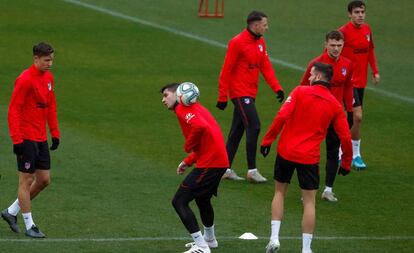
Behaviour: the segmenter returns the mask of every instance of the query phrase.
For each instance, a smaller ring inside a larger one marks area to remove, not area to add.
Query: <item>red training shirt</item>
[[[33,65],[20,74],[16,80],[9,107],[8,114],[8,121],[10,134],[13,144],[23,143],[23,139],[41,142],[47,140],[46,123],[48,124],[51,135],[56,138],[60,138],[56,109],[56,100],[54,92],[54,84],[53,77],[50,71],[42,72]]]
[[[354,87],[359,88],[365,88],[367,84],[368,63],[370,64],[373,75],[378,74],[378,69],[375,55],[374,50],[374,46],[371,29],[368,24],[364,24],[359,27],[355,26],[351,21],[338,29],[344,34],[344,46],[343,50],[341,54],[353,62],[353,77]]]
[[[209,111],[199,103],[196,103],[189,106],[185,106],[179,103],[175,108],[175,112],[185,138],[185,142],[184,151],[191,154],[184,159],[184,161],[187,165],[191,165],[195,163],[197,168],[229,168],[229,162],[223,135],[219,125]]]
[[[219,88],[218,101],[222,102],[226,102],[228,97],[231,99],[239,97],[249,96],[255,99],[258,91],[258,84],[259,72],[262,73],[266,81],[275,93],[276,92],[282,89],[277,79],[268,56],[264,39],[262,37],[257,38],[246,29],[230,40],[220,75],[219,80]]]
[[[311,86],[299,86],[294,89],[285,102],[277,114],[266,134],[261,144],[263,146],[270,146],[282,130],[277,149],[278,154],[289,161],[305,164],[315,164],[319,163],[320,157],[320,143],[325,139],[328,127],[332,123],[337,134],[340,140],[343,153],[341,161],[344,169],[350,170],[352,158],[352,147],[350,133],[345,115],[340,104],[327,88],[322,85],[315,84]]]
[[[331,58],[325,50],[323,54],[315,58],[309,63],[307,68],[302,78],[300,85],[304,85],[309,86],[310,84],[309,80],[311,68],[315,62],[319,62],[332,65],[333,71],[333,76],[329,88],[332,93],[341,104],[344,103],[346,111],[352,112],[353,108],[353,93],[352,70],[352,64],[350,60],[342,56],[339,56],[338,60]]]

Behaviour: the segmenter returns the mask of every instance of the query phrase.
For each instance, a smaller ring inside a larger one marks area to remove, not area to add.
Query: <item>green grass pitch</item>
[[[48,236],[48,240],[27,240],[23,234],[15,234],[0,220],[0,252],[182,252],[189,237],[170,204],[172,197],[182,178],[175,174],[175,168],[185,155],[182,149],[183,139],[175,116],[163,107],[158,88],[169,82],[193,81],[200,89],[202,103],[212,111],[227,137],[231,121],[232,105],[223,112],[216,109],[217,81],[225,53],[224,44],[244,27],[246,14],[253,9],[264,10],[269,16],[270,29],[265,36],[270,56],[283,62],[274,66],[279,80],[287,92],[291,91],[301,79],[302,71],[285,66],[290,63],[303,69],[309,60],[321,53],[325,33],[347,22],[346,1],[308,1],[304,0],[282,1],[248,1],[226,0],[225,19],[201,19],[197,17],[198,1],[146,0],[81,0],[90,7],[75,1],[47,0],[0,0],[0,56],[0,119],[0,210],[5,208],[16,198],[17,176],[7,124],[7,111],[14,80],[20,72],[31,64],[31,46],[40,41],[50,42],[56,49],[54,70],[60,126],[62,134],[61,145],[52,155],[52,183],[33,203],[33,219]],[[414,77],[412,70],[414,55],[413,4],[410,0],[394,1],[367,1],[367,20],[373,30],[382,83],[378,87],[368,90],[366,96],[362,151],[369,168],[362,172],[353,171],[348,177],[337,177],[335,191],[340,201],[334,204],[321,201],[318,192],[316,238],[312,244],[314,252],[412,252],[414,248],[413,156],[414,152]],[[270,204],[274,189],[273,182],[262,185],[226,181],[221,184],[218,197],[213,202],[216,212],[216,232],[220,246],[215,252],[264,252],[270,230]],[[287,198],[281,232],[282,253],[301,251],[300,224],[302,210],[296,178],[292,183]],[[262,123],[261,138],[280,106],[269,88],[261,79],[257,105]],[[258,167],[267,178],[272,177],[275,152],[265,159],[258,155]],[[245,155],[243,140],[234,165],[238,173],[245,174]],[[247,241],[235,239],[246,231],[259,236],[259,240]],[[179,32],[186,32],[197,39],[181,36]],[[325,173],[321,168],[321,188]],[[24,225],[19,215],[19,223],[22,229]]]

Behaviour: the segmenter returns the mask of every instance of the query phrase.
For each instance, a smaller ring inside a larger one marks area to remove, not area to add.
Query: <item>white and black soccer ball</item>
[[[176,92],[177,98],[177,102],[186,106],[190,106],[192,104],[196,103],[199,98],[200,94],[198,87],[194,84],[190,82],[182,82],[178,87]]]

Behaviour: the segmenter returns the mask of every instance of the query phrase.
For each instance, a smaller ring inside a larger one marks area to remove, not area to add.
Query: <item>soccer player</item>
[[[173,83],[162,87],[161,91],[163,104],[170,110],[174,111],[177,117],[185,139],[184,151],[190,154],[178,165],[177,174],[183,174],[186,169],[195,163],[195,167],[186,177],[180,185],[172,201],[174,207],[184,225],[193,238],[194,242],[185,245],[191,248],[184,253],[209,253],[211,248],[216,248],[218,245],[215,235],[214,228],[214,211],[211,203],[211,199],[213,195],[217,196],[217,191],[221,178],[225,172],[229,165],[223,134],[218,124],[208,110],[199,103],[186,106],[177,103],[176,95],[176,91],[179,84]],[[199,209],[201,219],[204,226],[204,236],[200,230],[196,218],[188,204],[194,199]]]
[[[13,144],[13,151],[17,158],[17,162],[19,175],[18,197],[11,206],[1,212],[1,216],[8,224],[13,232],[19,233],[20,230],[17,224],[17,215],[21,210],[26,229],[25,235],[34,238],[42,238],[46,235],[40,231],[33,221],[31,209],[31,201],[43,190],[50,184],[50,157],[47,139],[47,133],[46,124],[48,125],[52,138],[52,144],[49,150],[56,150],[60,142],[60,134],[57,117],[53,75],[50,71],[54,58],[54,49],[48,44],[41,42],[33,47],[33,65],[21,73],[16,80],[9,107],[8,114],[8,121],[10,134]]]
[[[247,28],[230,40],[219,79],[218,101],[216,106],[221,110],[225,109],[227,105],[228,96],[234,105],[233,118],[230,133],[229,133],[226,146],[231,166],[239,145],[241,138],[246,130],[246,147],[248,171],[247,175],[247,179],[251,182],[259,183],[268,181],[259,172],[256,167],[256,160],[257,142],[260,129],[260,122],[255,105],[255,100],[258,90],[258,80],[260,71],[268,84],[276,94],[277,98],[281,103],[284,97],[284,93],[276,77],[267,53],[265,41],[262,36],[268,28],[268,21],[267,17],[264,13],[257,11],[252,11],[247,18]],[[229,168],[223,178],[235,180],[243,180],[243,178],[238,176],[235,171]]]
[[[351,61],[343,56],[340,55],[344,44],[344,41],[342,33],[338,31],[329,31],[325,37],[325,50],[321,55],[313,59],[308,65],[307,69],[304,74],[300,85],[310,85],[309,77],[313,63],[320,62],[331,65],[333,69],[333,76],[330,83],[329,89],[341,105],[343,102],[348,115],[348,121],[352,121],[352,114],[353,90]],[[328,201],[335,202],[338,200],[335,196],[332,189],[338,168],[338,159],[340,143],[339,139],[332,125],[330,125],[326,137],[326,167],[325,188],[322,194],[322,198]]]
[[[318,62],[312,64],[309,80],[312,86],[298,86],[291,93],[279,111],[267,132],[261,144],[261,152],[265,158],[268,154],[272,143],[282,131],[277,148],[277,155],[274,168],[275,190],[272,206],[271,237],[266,249],[267,253],[277,252],[280,247],[279,232],[284,209],[284,201],[290,181],[296,168],[298,179],[302,194],[304,210],[302,220],[302,253],[311,253],[311,243],[315,226],[315,198],[316,192],[319,187],[319,173],[320,145],[326,135],[328,127],[332,124],[341,142],[343,150],[342,161],[338,174],[347,175],[350,171],[352,156],[352,150],[350,134],[346,117],[341,105],[328,89],[333,71],[330,65]]]
[[[353,1],[348,4],[348,14],[350,21],[339,29],[344,35],[344,46],[342,54],[353,62],[353,71],[354,93],[353,116],[353,124],[351,130],[351,134],[353,146],[353,165],[358,170],[362,170],[366,168],[366,164],[364,162],[360,153],[361,135],[361,125],[363,117],[363,107],[364,91],[367,84],[368,63],[371,67],[373,78],[373,82],[376,86],[380,80],[376,59],[374,51],[374,46],[371,29],[369,25],[365,23],[366,9],[365,3],[361,1]]]

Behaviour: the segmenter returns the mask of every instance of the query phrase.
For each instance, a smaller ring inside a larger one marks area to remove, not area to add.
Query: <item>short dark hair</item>
[[[259,11],[253,10],[255,11],[250,12],[248,16],[247,17],[247,24],[249,25],[254,22],[256,21],[260,21],[264,18],[267,18],[267,15],[260,11]]]
[[[360,8],[364,7],[365,10],[366,8],[366,6],[364,2],[359,0],[354,0],[356,1],[351,1],[348,5],[348,12],[351,13],[352,13],[353,9],[356,8]]]
[[[316,71],[320,72],[325,78],[326,80],[324,81],[329,82],[330,82],[333,75],[333,69],[331,65],[330,64],[326,64],[319,62],[315,62],[313,65]]]
[[[160,89],[160,93],[162,93],[166,90],[168,90],[174,92],[175,92],[180,84],[178,83],[170,83],[168,84],[167,84]]]
[[[343,40],[344,40],[344,37],[342,32],[335,30],[328,32],[325,37],[325,39],[326,43],[329,39],[338,40],[336,41]]]
[[[44,42],[41,42],[36,45],[33,46],[33,55],[36,56],[40,57],[43,56],[48,56],[55,52],[51,45],[48,44]]]

